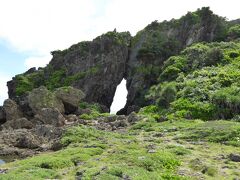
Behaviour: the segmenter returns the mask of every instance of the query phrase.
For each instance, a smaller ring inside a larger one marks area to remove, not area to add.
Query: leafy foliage
[[[165,62],[159,77],[159,84],[152,86],[146,95],[146,99],[150,100],[160,107],[168,109],[168,116],[170,119],[174,117],[191,119],[195,119],[199,118],[205,120],[220,118],[225,119],[230,119],[239,113],[239,106],[238,101],[239,91],[237,87],[240,83],[240,75],[239,71],[240,65],[239,50],[240,44],[231,42],[227,43],[224,42],[220,43],[199,43],[191,46],[182,51],[180,55],[171,57]]]
[[[79,106],[80,108],[81,109],[87,111],[87,113],[84,113],[79,116],[82,119],[89,120],[93,120],[99,117],[106,117],[111,115],[108,113],[103,113],[101,108],[99,104],[95,103],[93,103],[81,102]]]
[[[35,88],[40,86],[44,81],[44,76],[43,71],[39,70],[41,71],[33,72],[34,73],[23,75],[25,74],[18,75],[15,77],[16,83],[16,95],[19,96],[26,93],[26,92],[30,91]]]
[[[229,28],[228,32],[228,36],[232,39],[240,38],[240,25],[238,24],[235,25]]]

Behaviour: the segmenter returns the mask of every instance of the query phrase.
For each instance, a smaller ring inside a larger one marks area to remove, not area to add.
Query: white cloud
[[[28,70],[29,69],[33,67],[45,67],[49,62],[51,58],[51,55],[47,55],[47,56],[34,57],[30,57],[25,60],[25,66]]]
[[[154,0],[111,0],[103,1],[102,6],[98,5],[102,3],[95,0],[43,0],[39,1],[27,0],[0,0],[0,20],[1,24],[0,33],[0,37],[8,40],[16,48],[20,51],[31,51],[40,55],[46,55],[49,51],[57,49],[62,49],[82,40],[89,40],[109,30],[112,30],[116,27],[119,31],[124,31],[128,30],[134,34],[143,28],[152,21],[157,20],[161,21],[166,19],[177,18],[189,11],[193,11],[202,6],[209,6],[218,14],[229,17],[230,19],[239,18],[239,13],[238,8],[239,0],[218,1],[212,0],[194,0],[194,4],[192,0],[170,0],[166,1]]]
[[[89,27],[89,20],[95,11],[93,1],[79,0],[43,0],[39,1],[25,0],[17,1],[19,0],[10,0],[6,1],[2,0],[0,3],[0,20],[1,24],[0,35],[1,36],[7,39],[20,51],[32,51],[40,53],[40,54],[48,52],[51,50],[64,48],[70,45],[74,42],[76,42],[85,38],[88,39],[89,35],[86,28]]]

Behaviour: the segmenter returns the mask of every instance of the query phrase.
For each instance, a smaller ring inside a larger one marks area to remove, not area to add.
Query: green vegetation
[[[89,47],[91,42],[89,41],[84,41],[80,42],[71,46],[71,47],[62,51],[60,50],[52,51],[51,53],[54,57],[59,56],[64,56],[70,53],[71,52],[76,52],[74,51],[80,52],[81,56],[86,56],[89,51]]]
[[[69,86],[74,82],[78,80],[80,80],[87,76],[91,76],[96,74],[97,72],[98,74],[99,68],[98,66],[90,68],[88,70],[83,72],[79,72],[73,75],[69,75],[65,77],[67,78],[64,78],[63,83],[64,86]]]
[[[53,90],[62,86],[62,81],[63,79],[66,75],[66,70],[62,69],[61,70],[57,70],[52,73],[51,73],[50,77],[46,80],[45,84],[46,86],[49,90]]]
[[[210,121],[205,123],[194,126],[188,129],[181,138],[186,139],[193,141],[206,141],[219,143],[229,145],[236,146],[240,147],[240,124],[236,122],[219,121],[213,122]]]
[[[238,24],[236,25],[235,25],[229,28],[228,32],[228,36],[232,39],[240,38],[240,25]]]
[[[130,42],[130,38],[131,38],[130,32],[126,31],[128,32],[123,32],[119,33],[114,30],[115,31],[110,31],[106,33],[99,37],[107,37],[112,39],[110,40],[112,40],[118,45],[126,45],[128,46]]]
[[[29,91],[30,91],[35,88],[40,86],[44,81],[44,74],[42,70],[39,70],[39,71],[24,75],[25,74],[17,75],[15,78],[16,82],[16,95],[19,95],[17,96],[24,94]]]
[[[179,56],[170,57],[164,64],[162,71],[159,77],[159,84],[152,86],[146,96],[146,99],[154,102],[158,106],[167,110],[166,117],[175,118],[198,119],[207,120],[223,118],[221,119],[230,119],[239,114],[239,92],[240,76],[239,71],[240,63],[239,52],[240,44],[231,42],[227,43],[223,42],[221,43],[200,43],[192,45],[181,52]]]
[[[180,179],[184,179],[174,173],[176,169],[180,164],[180,161],[175,157],[174,153],[168,152],[160,149],[155,152],[157,153],[148,153],[146,145],[148,144],[141,144],[134,136],[128,135],[124,135],[117,133],[105,132],[99,131],[93,128],[83,126],[80,126],[69,129],[62,138],[62,142],[66,147],[65,149],[52,153],[46,153],[46,154],[7,164],[8,167],[17,167],[10,170],[8,174],[0,176],[0,179],[21,179],[25,178],[32,179],[61,178],[59,179],[75,179],[76,176],[81,175],[83,179],[91,179],[95,178],[99,179],[129,177],[134,179],[143,178],[163,178],[167,177],[169,179],[173,178]]]
[[[67,73],[66,69],[54,70],[53,69],[51,65],[48,65],[45,71],[47,72],[48,76],[44,77],[44,71],[42,70],[29,74],[25,75],[24,74],[18,75],[15,77],[16,83],[17,81],[16,88],[16,95],[20,96],[21,95],[25,94],[25,93],[34,89],[42,85],[46,86],[49,90],[54,90],[57,88],[65,86],[71,86],[74,82],[84,78],[85,77],[94,75],[99,72],[99,66],[93,67],[83,72],[79,72],[73,75],[67,75]]]
[[[81,102],[79,106],[80,108],[86,112],[86,113],[83,114],[79,116],[82,119],[89,120],[93,120],[99,117],[106,117],[111,115],[108,113],[102,113],[102,111],[100,105],[96,103],[91,104],[86,102]]]
[[[61,141],[64,146],[62,150],[55,152],[49,152],[29,158],[2,165],[2,168],[9,168],[8,173],[0,175],[0,179],[49,179],[74,179],[77,177],[84,179],[116,179],[120,178],[143,179],[153,178],[154,179],[194,179],[193,174],[198,174],[199,178],[207,179],[232,178],[237,177],[240,175],[236,167],[237,163],[226,161],[226,159],[216,158],[223,155],[226,156],[233,152],[238,152],[240,149],[239,138],[240,122],[218,121],[204,122],[200,120],[189,120],[169,121],[158,123],[150,114],[158,111],[157,107],[150,106],[142,110],[141,114],[144,118],[131,127],[126,133],[110,132],[98,130],[92,127],[82,126],[83,125],[70,128],[66,131]],[[228,166],[228,172],[222,169],[223,166]]]

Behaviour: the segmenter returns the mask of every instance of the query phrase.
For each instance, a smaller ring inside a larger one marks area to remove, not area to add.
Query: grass
[[[55,152],[47,153],[23,160],[21,160],[4,165],[5,167],[10,168],[9,173],[0,177],[0,179],[17,179],[20,177],[28,177],[28,179],[43,179],[47,178],[74,179],[77,174],[82,174],[78,171],[84,171],[82,179],[91,179],[96,178],[98,179],[127,177],[128,176],[134,179],[150,177],[157,177],[160,179],[166,176],[180,178],[175,173],[176,168],[180,165],[180,163],[175,154],[158,148],[155,153],[148,153],[147,143],[143,143],[138,140],[132,135],[101,131],[97,130],[94,128],[83,126],[79,126],[69,129],[62,138],[62,142],[65,146],[65,149]]]
[[[63,149],[59,151],[44,153],[24,160],[20,160],[0,166],[9,169],[8,173],[0,176],[0,180],[11,179],[74,179],[77,177],[84,179],[137,179],[196,179],[200,178],[209,179],[218,179],[239,177],[239,173],[237,164],[226,159],[227,155],[235,152],[239,152],[240,148],[230,143],[227,145],[216,139],[223,136],[217,132],[224,132],[231,135],[232,140],[239,135],[231,133],[240,126],[240,122],[220,121],[205,122],[200,120],[190,120],[168,121],[158,123],[154,118],[145,116],[145,118],[131,127],[126,133],[112,132],[97,130],[93,127],[82,126],[73,127],[68,129],[62,138]],[[214,129],[214,134],[208,133],[210,129]],[[217,158],[222,154],[226,158]],[[203,143],[197,143],[200,139]],[[225,166],[229,168],[221,170]],[[201,134],[208,134],[205,136]]]
[[[226,121],[220,120],[222,121],[212,121],[197,125],[192,127],[186,131],[181,138],[194,141],[199,141],[199,140],[203,141],[203,140],[211,142],[221,143],[223,144],[236,146],[240,147],[240,124],[237,122]]]

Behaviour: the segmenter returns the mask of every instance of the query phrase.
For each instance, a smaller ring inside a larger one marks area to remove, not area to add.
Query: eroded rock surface
[[[37,88],[30,92],[27,98],[28,98],[28,102],[29,106],[32,110],[34,114],[38,114],[43,108],[56,108],[62,113],[64,113],[64,106],[61,100],[56,97],[54,93],[50,92],[46,87],[42,86],[38,88]]]
[[[64,105],[65,111],[66,114],[70,114],[76,112],[78,108],[79,104],[81,101],[85,96],[85,95],[81,90],[71,87],[61,87],[63,88],[58,88],[55,92],[56,97],[61,100]]]
[[[5,129],[1,131],[0,136],[0,156],[12,156],[25,157],[30,156],[42,151],[46,151],[52,149],[52,146],[55,146],[56,143],[59,142],[61,136],[64,130],[65,129],[57,127],[50,125],[39,125],[32,129]]]
[[[8,121],[2,125],[3,129],[31,129],[35,126],[34,125],[32,122],[25,118],[18,118],[20,119],[15,119]]]
[[[14,77],[12,81],[8,82],[9,92],[9,97],[13,99],[26,93],[23,89],[30,91],[35,87],[39,87],[40,85],[44,85],[49,89],[55,89],[64,86],[72,86],[82,90],[86,95],[85,100],[89,102],[96,102],[105,106],[109,109],[112,103],[116,88],[123,78],[125,74],[130,42],[131,37],[128,32],[120,33],[114,32],[109,32],[98,37],[91,42],[83,42],[76,44],[65,50],[61,51],[52,51],[53,58],[47,67],[43,69],[29,71],[21,75]],[[28,79],[29,84],[23,84]]]
[[[6,122],[6,116],[4,110],[3,112],[3,108],[4,107],[0,106],[0,125]]]
[[[50,124],[57,127],[63,126],[65,123],[65,119],[61,113],[57,108],[42,108],[38,113],[33,120],[34,122],[35,120],[36,124]]]
[[[3,107],[3,111],[5,115],[6,121],[8,121],[16,119],[23,117],[22,111],[21,113],[19,106],[16,103],[16,102],[10,99],[8,99],[4,101]]]
[[[162,67],[164,63],[169,57],[177,54],[187,46],[199,42],[212,42],[233,39],[226,34],[228,28],[240,22],[234,21],[229,22],[213,13],[209,8],[205,7],[194,12],[190,12],[179,19],[159,23],[155,21],[150,24],[145,28],[137,33],[136,37],[131,37],[128,32],[119,33],[115,31],[109,32],[98,37],[91,41],[85,41],[74,45],[67,49],[61,51],[59,50],[52,52],[53,57],[48,66],[37,70],[33,68],[23,74],[15,76],[12,80],[8,82],[9,93],[9,97],[16,100],[18,96],[23,96],[27,92],[42,85],[46,86],[50,91],[65,86],[72,86],[83,91],[86,94],[85,101],[90,102],[95,102],[103,105],[106,107],[105,111],[109,111],[118,84],[125,78],[127,81],[128,94],[126,107],[117,114],[129,114],[133,111],[137,111],[144,106],[150,104],[145,98],[146,93],[150,87],[158,82],[158,78],[162,71]],[[68,113],[72,113],[76,107],[65,101]]]

